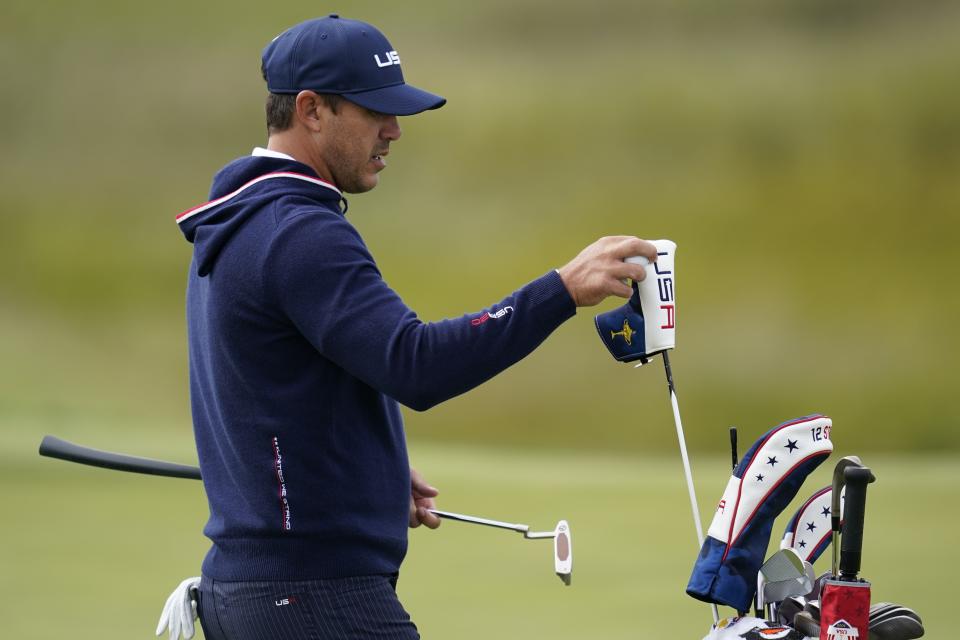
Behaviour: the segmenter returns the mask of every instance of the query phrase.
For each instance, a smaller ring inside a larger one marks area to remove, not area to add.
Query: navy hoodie
[[[410,482],[404,431],[398,402],[420,411],[473,388],[523,358],[576,310],[558,274],[553,270],[484,311],[433,323],[422,322],[386,283],[358,233],[341,212],[341,194],[306,165],[289,159],[254,156],[234,160],[215,176],[209,202],[178,215],[179,226],[194,248],[187,293],[191,403],[199,460],[211,515],[203,533],[214,542],[203,564],[203,574],[219,580],[291,580],[396,573],[406,552]]]

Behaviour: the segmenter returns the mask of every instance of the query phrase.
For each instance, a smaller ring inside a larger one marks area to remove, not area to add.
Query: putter
[[[669,351],[675,347],[676,308],[674,258],[676,245],[671,239],[651,240],[657,250],[657,260],[653,264],[644,256],[625,257],[624,262],[647,266],[647,276],[641,281],[632,283],[633,294],[627,304],[619,308],[595,316],[595,323],[599,336],[613,357],[620,362],[639,362],[636,367],[646,365],[655,355],[662,355],[669,393],[697,538],[698,551],[703,547],[704,537],[669,358]],[[716,603],[710,603],[714,624],[720,620]]]
[[[569,525],[566,520],[560,520],[553,531],[530,531],[529,525],[504,522],[456,513],[432,509],[427,510],[441,518],[468,523],[509,530],[521,533],[525,539],[552,539],[554,543],[554,560],[555,572],[565,585],[570,586],[572,578],[572,537]]]
[[[43,439],[39,448],[39,455],[91,466],[127,472],[160,476],[200,480],[201,476],[199,467],[105,451],[78,445],[47,434]],[[572,565],[572,545],[570,527],[565,520],[559,521],[553,532],[531,532],[528,525],[508,523],[448,512],[430,510],[440,517],[516,531],[522,533],[526,539],[545,539],[550,538],[554,540],[555,571],[565,584],[569,585],[571,581]]]
[[[653,264],[655,277],[648,277],[637,286],[641,301],[648,299],[657,301],[656,307],[658,311],[665,310],[667,315],[660,319],[666,323],[660,326],[660,331],[666,330],[673,331],[675,327],[675,280],[673,254],[677,245],[670,241],[656,241],[659,256],[665,264],[661,265],[661,260]],[[704,538],[699,509],[692,474],[677,398],[668,351],[674,347],[672,333],[667,343],[659,352],[662,356],[664,368],[687,486],[691,509],[697,535],[698,546],[702,549]],[[640,264],[647,267],[651,266],[649,260],[642,256],[626,258],[626,262]],[[714,623],[719,622],[719,612],[716,604],[711,602],[711,607]],[[639,367],[647,363],[650,358],[642,358]],[[660,316],[650,313],[650,320]],[[648,355],[656,355],[655,351]]]

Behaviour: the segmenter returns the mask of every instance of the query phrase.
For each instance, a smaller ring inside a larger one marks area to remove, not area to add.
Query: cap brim
[[[371,110],[391,115],[403,116],[416,114],[425,111],[439,108],[446,103],[446,99],[442,97],[404,83],[387,87],[360,92],[341,94],[345,98],[354,103]]]

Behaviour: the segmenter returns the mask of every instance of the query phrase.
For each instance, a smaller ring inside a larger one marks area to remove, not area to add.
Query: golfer
[[[213,544],[202,565],[199,614],[207,640],[419,638],[418,631],[396,597],[395,584],[407,547],[407,527],[437,527],[440,521],[427,511],[438,492],[409,467],[400,404],[422,411],[477,386],[528,355],[581,306],[594,305],[610,295],[630,296],[625,279],[644,279],[643,267],[622,260],[635,254],[656,260],[654,245],[633,237],[607,237],[592,244],[562,268],[549,271],[488,308],[453,319],[424,323],[388,285],[347,214],[346,193],[363,193],[376,187],[393,144],[402,136],[398,118],[443,106],[445,99],[404,83],[402,56],[374,26],[332,15],[294,26],[276,37],[262,52],[262,69],[267,85],[267,145],[225,166],[214,178],[208,202],[178,215],[179,227],[194,248],[187,293],[191,403],[198,454],[211,515],[204,531]]]

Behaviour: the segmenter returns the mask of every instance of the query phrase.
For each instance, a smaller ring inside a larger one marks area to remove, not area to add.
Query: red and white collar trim
[[[262,175],[248,182],[229,194],[187,210],[176,216],[176,222],[179,224],[192,217],[209,209],[219,205],[235,197],[240,193],[254,185],[269,179],[286,178],[300,180],[312,183],[331,190],[342,198],[342,192],[335,186],[327,182],[317,178],[303,174],[292,172],[275,172]]]

